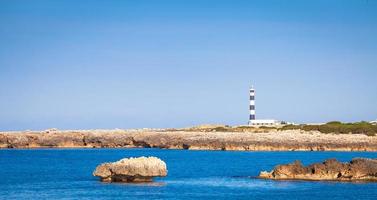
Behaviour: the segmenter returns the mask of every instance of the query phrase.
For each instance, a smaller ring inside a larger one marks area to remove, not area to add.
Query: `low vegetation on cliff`
[[[277,127],[259,126],[260,127],[250,126],[238,126],[218,125],[199,125],[201,126],[197,126],[188,128],[185,128],[180,130],[186,131],[190,131],[209,132],[252,132],[259,133],[268,132],[273,130],[277,130]]]
[[[364,134],[370,136],[375,136],[377,133],[377,126],[367,122],[345,123],[344,123],[337,121],[333,121],[325,124],[317,125],[308,125],[304,124],[300,125],[287,125],[279,129],[280,130],[293,130],[297,129],[307,131],[318,131],[322,133],[326,133],[347,134]]]
[[[377,125],[366,122],[347,123],[343,123],[338,121],[333,121],[325,124],[317,125],[310,125],[306,124],[296,125],[286,125],[282,127],[268,126],[239,126],[217,125],[202,125],[188,128],[180,129],[174,129],[173,131],[181,130],[182,131],[188,131],[211,132],[251,132],[260,133],[274,131],[293,130],[314,131],[318,131],[322,133],[348,134],[364,134],[370,136],[375,136],[377,133]]]

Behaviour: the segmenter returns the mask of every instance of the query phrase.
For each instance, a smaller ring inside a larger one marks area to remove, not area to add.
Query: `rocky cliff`
[[[0,132],[0,148],[101,148],[116,148],[149,147],[173,149],[224,150],[257,151],[377,151],[377,136],[368,136],[360,134],[324,134],[313,131],[308,132],[304,131],[296,130],[277,131],[273,130],[265,132],[212,132],[190,131],[164,130],[122,130],[118,129],[114,130],[67,130],[63,131],[52,129],[53,130],[39,131]]]

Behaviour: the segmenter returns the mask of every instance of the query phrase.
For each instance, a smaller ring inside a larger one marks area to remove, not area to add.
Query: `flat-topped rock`
[[[109,163],[105,163],[101,164],[97,167],[93,173],[94,176],[100,177],[101,181],[108,182],[148,182],[152,181],[153,177],[163,177],[167,175],[167,168],[165,162],[156,157],[140,157],[136,158],[125,158],[115,162]]]
[[[344,163],[340,162],[335,159],[331,159],[327,160],[322,163],[317,163],[310,165],[306,167],[302,165],[300,161],[295,161],[294,163],[276,166],[271,172],[262,171],[259,176],[260,178],[282,180],[287,179],[310,180],[320,180],[343,181],[377,181],[377,159],[355,158],[348,163]]]

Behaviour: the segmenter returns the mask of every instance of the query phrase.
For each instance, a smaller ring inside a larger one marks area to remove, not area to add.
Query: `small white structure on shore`
[[[373,121],[368,122],[371,124],[376,125],[377,125],[377,119]]]
[[[255,104],[255,90],[253,86],[250,88],[249,95],[250,93],[249,106],[249,122],[248,124],[252,126],[275,126],[285,124],[287,123],[278,120],[270,119],[256,119]]]

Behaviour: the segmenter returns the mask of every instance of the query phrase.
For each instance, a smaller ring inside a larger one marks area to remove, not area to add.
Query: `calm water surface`
[[[223,151],[198,151],[176,150],[143,149],[38,149],[36,150],[0,150],[0,199],[195,199],[309,199],[377,199],[377,183],[351,183],[261,180],[253,178],[262,170],[271,170],[275,164],[292,162],[297,159],[302,160],[304,164],[321,161],[328,158],[336,158],[342,161],[348,161],[354,157],[362,157],[377,158],[377,152],[245,152]],[[118,160],[122,158],[134,156],[157,156],[164,160],[168,167],[168,176],[164,178],[158,178],[153,184],[112,184],[99,182],[97,178],[92,176],[92,172],[99,163]]]

